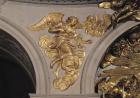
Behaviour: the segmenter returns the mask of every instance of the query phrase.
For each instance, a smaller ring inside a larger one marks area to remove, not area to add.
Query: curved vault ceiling
[[[86,4],[97,3],[103,0],[8,0],[11,1],[23,2],[28,3],[43,3],[56,4]]]

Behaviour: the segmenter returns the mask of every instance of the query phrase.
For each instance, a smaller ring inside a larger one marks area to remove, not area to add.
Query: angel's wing
[[[46,16],[42,18],[39,22],[35,24],[28,28],[32,31],[36,31],[45,30],[43,29],[47,28],[47,18],[49,17]]]
[[[42,18],[39,22],[35,24],[28,28],[32,31],[37,31],[44,30],[46,28],[50,28],[48,27],[54,23],[58,23],[61,22],[64,16],[64,14],[57,12],[53,12],[55,13],[50,13],[46,16]]]

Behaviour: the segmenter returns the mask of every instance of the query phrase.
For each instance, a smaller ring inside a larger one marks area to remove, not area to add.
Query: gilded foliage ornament
[[[112,19],[111,24],[109,27],[109,28],[113,26],[115,28],[118,23],[123,22],[130,21],[128,20],[140,21],[140,0],[103,0],[99,5],[100,8],[110,8],[114,10],[115,11],[111,16],[111,21]]]
[[[103,35],[107,27],[105,26],[109,25],[110,22],[108,17],[110,17],[108,15],[104,16],[102,20],[97,17],[92,16],[88,16],[86,21],[83,24],[79,22],[78,18],[74,16],[71,16],[66,19],[66,21],[63,20],[64,16],[64,14],[55,12],[56,13],[50,13],[46,16],[43,18],[42,18],[40,22],[36,24],[31,26],[29,29],[33,31],[38,31],[43,30],[47,28],[49,33],[53,35],[47,35],[47,34],[41,37],[40,36],[39,44],[42,49],[44,49],[45,52],[51,60],[50,67],[50,68],[55,70],[54,71],[55,78],[53,82],[53,84],[55,88],[61,90],[59,91],[63,91],[67,89],[75,83],[78,78],[80,68],[85,58],[86,53],[85,52],[85,46],[86,44],[90,44],[93,42],[90,40],[84,40],[81,35],[81,34],[77,32],[77,29],[83,29],[87,32],[86,33],[91,35],[92,36],[99,36]]]
[[[122,38],[118,41],[114,43],[110,50],[105,56],[103,61],[100,66],[101,70],[102,69],[104,70],[98,74],[99,79],[96,85],[98,91],[102,92],[104,97],[105,98],[139,98],[140,96],[140,33],[133,33],[128,35],[130,36],[127,38]]]

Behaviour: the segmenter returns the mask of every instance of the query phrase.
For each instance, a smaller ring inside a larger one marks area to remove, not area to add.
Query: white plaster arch
[[[121,25],[114,30],[112,31],[110,31],[104,35],[101,39],[96,45],[95,47],[94,45],[94,49],[93,47],[89,53],[91,54],[87,57],[87,60],[84,66],[81,80],[81,93],[83,94],[92,95],[96,95],[95,92],[94,88],[95,86],[96,72],[101,60],[104,55],[104,54],[110,45],[120,36],[128,30],[137,25],[140,24],[139,22],[138,22],[131,21],[127,22]]]
[[[6,18],[2,16],[0,16],[0,29],[1,29],[9,34],[17,40],[24,48],[28,54],[30,58],[34,68],[36,77],[36,94],[32,94],[30,95],[31,97],[32,98],[32,96],[43,96],[49,94],[49,75],[47,69],[48,71],[47,67],[45,67],[43,66],[47,64],[44,58],[43,57],[41,52],[39,48],[31,38],[27,35],[26,36],[27,32],[20,27],[14,23],[11,22]]]

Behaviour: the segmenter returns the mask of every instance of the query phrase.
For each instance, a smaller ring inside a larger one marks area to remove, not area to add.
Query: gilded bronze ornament
[[[98,73],[98,80],[96,84],[96,92],[98,92],[102,93],[102,98],[139,98],[140,96],[140,33],[130,33],[127,38],[121,38],[117,41],[113,43],[113,44],[105,56],[102,62],[101,63],[100,67],[102,70],[102,71]]]
[[[104,15],[102,19],[98,19],[100,18],[97,16],[88,16],[86,20],[84,23],[80,23],[78,18],[74,16],[71,16],[66,19],[66,21],[63,20],[64,16],[64,14],[57,12],[53,13],[50,13],[46,16],[40,20],[40,22],[36,24],[31,26],[29,29],[33,31],[38,31],[43,30],[47,28],[49,33],[53,35],[47,35],[47,34],[41,37],[39,41],[39,44],[42,49],[44,49],[46,55],[52,60],[50,64],[50,68],[55,70],[54,71],[55,79],[54,78],[53,84],[55,88],[60,90],[61,91],[67,90],[67,89],[75,83],[78,78],[79,74],[80,67],[83,62],[83,61],[85,58],[86,53],[85,52],[85,46],[86,44],[90,44],[93,42],[90,40],[84,40],[81,35],[81,34],[77,32],[77,29],[84,29],[86,33],[91,35],[92,36],[102,36],[105,32],[107,28],[108,25],[110,25],[110,15]],[[63,73],[63,75],[61,74],[59,73]]]
[[[46,35],[41,37],[39,43],[42,49],[43,48],[50,59],[52,59],[52,61],[49,67],[54,69],[55,78],[53,82],[54,87],[62,91],[66,90],[67,89],[72,85],[74,84],[78,77],[79,73],[79,69],[85,56],[84,48],[84,44],[88,44],[92,42],[89,40],[83,40],[81,36],[76,31],[77,28],[79,28],[79,22],[77,18],[77,17],[72,16],[67,19],[65,23],[63,20],[62,21],[64,15],[60,13],[52,13],[47,16],[43,18],[40,22],[36,24],[31,27],[32,30],[41,30],[47,28],[49,33],[54,33],[55,35],[51,37],[51,36]],[[64,71],[64,75],[62,76],[59,74],[62,69]]]
[[[85,46],[86,44],[90,44],[93,42],[90,40],[84,40],[79,32],[76,31],[79,29],[83,29],[85,30],[87,34],[89,34],[93,36],[99,36],[103,35],[107,27],[105,26],[109,25],[110,21],[109,18],[110,16],[109,15],[105,15],[102,20],[97,17],[92,16],[88,16],[86,21],[84,23],[80,23],[79,19],[77,17],[73,16],[68,17],[65,22],[63,19],[64,18],[64,14],[56,12],[54,13],[50,13],[46,16],[40,20],[40,22],[36,24],[31,26],[29,29],[33,31],[38,31],[43,30],[47,28],[49,33],[53,35],[51,35],[47,34],[41,37],[39,41],[39,44],[42,49],[44,49],[45,53],[47,54],[51,61],[50,66],[51,69],[54,69],[54,72],[55,78],[53,82],[53,84],[55,88],[61,90],[59,91],[64,91],[66,90],[75,83],[78,78],[80,68],[85,58],[86,53],[85,52]]]
[[[109,27],[109,28],[113,26],[114,29],[118,23],[123,22],[130,21],[128,20],[140,21],[140,0],[102,0],[104,1],[100,3],[99,6],[101,8],[110,8],[114,10],[115,12],[112,14],[111,21],[112,22],[110,26]]]

